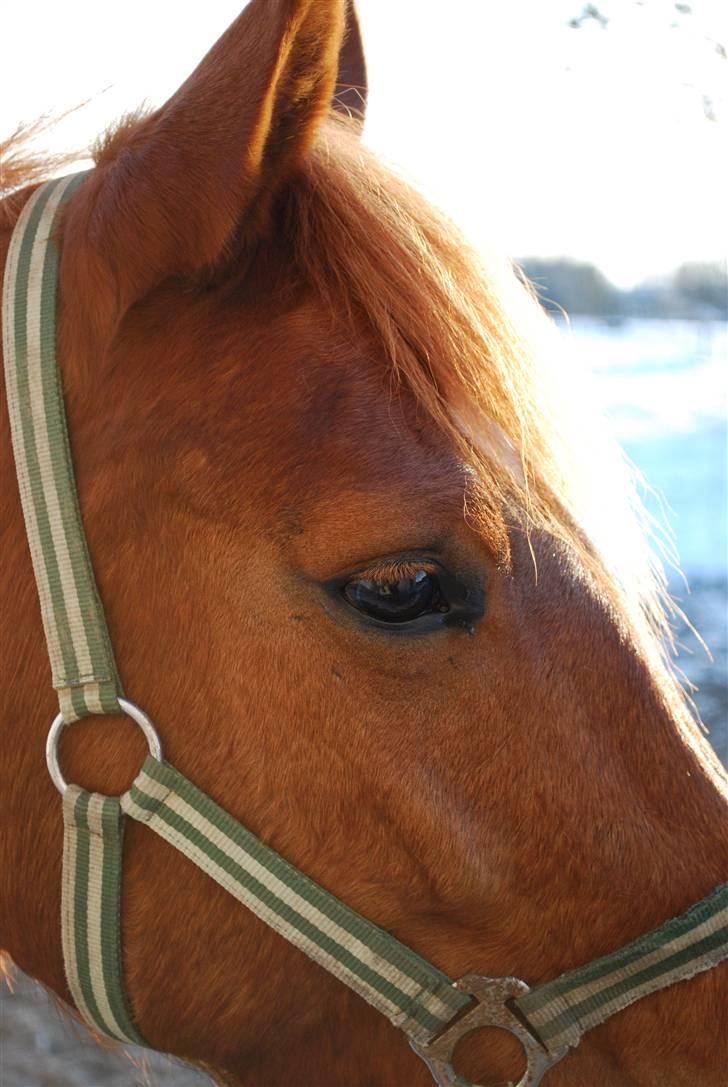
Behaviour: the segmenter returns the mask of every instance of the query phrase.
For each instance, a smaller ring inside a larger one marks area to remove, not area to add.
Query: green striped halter
[[[728,883],[674,919],[619,950],[534,989],[515,978],[485,978],[470,974],[456,982],[383,930],[362,917],[269,848],[163,759],[154,726],[140,709],[124,698],[82,527],[70,453],[56,349],[55,321],[58,254],[52,235],[58,209],[85,178],[80,174],[45,184],[28,200],[13,234],[4,277],[3,342],[7,392],[18,481],[52,671],[61,709],[51,728],[47,748],[49,772],[63,795],[64,841],[62,901],[62,942],[68,985],[79,1012],[91,1026],[122,1041],[145,1044],[126,997],[122,969],[119,915],[123,830],[126,817],[138,820],[186,856],[268,925],[350,987],[402,1029],[441,1087],[468,1087],[452,1068],[454,1047],[463,1035],[485,1024],[503,1027],[521,1039],[529,1062],[519,1087],[535,1084],[590,1029],[638,999],[718,964],[728,956]],[[145,731],[151,751],[130,790],[119,798],[90,793],[64,781],[56,754],[61,729],[83,716],[128,713]]]

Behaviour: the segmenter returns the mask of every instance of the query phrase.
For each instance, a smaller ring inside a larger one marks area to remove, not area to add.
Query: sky
[[[364,140],[457,220],[475,243],[512,256],[565,256],[597,263],[618,286],[628,287],[648,277],[663,275],[685,260],[725,260],[728,240],[725,194],[728,189],[728,62],[719,58],[709,38],[728,41],[727,0],[693,0],[691,14],[678,15],[671,0],[602,0],[599,6],[610,21],[605,29],[590,19],[578,31],[567,24],[582,11],[582,0],[359,0],[369,67],[370,100]],[[17,122],[89,102],[44,140],[44,146],[56,149],[83,148],[116,117],[142,103],[160,104],[172,93],[241,8],[241,0],[206,0],[202,5],[166,0],[125,0],[124,4],[38,0],[3,11],[3,53],[0,71],[0,137],[13,130]],[[709,95],[719,120],[705,120],[702,95]]]

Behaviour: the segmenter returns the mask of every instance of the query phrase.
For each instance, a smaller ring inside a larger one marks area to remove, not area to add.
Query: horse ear
[[[355,0],[349,0],[347,7],[345,35],[339,57],[339,65],[333,104],[336,110],[357,120],[363,126],[367,102],[367,75],[365,57],[359,18],[356,9]]]
[[[98,283],[100,267],[112,271],[113,307],[117,315],[162,280],[174,275],[191,275],[216,264],[238,232],[253,234],[261,229],[275,192],[306,152],[332,104],[348,0],[252,0],[173,97],[104,155],[84,186],[87,197],[70,203],[63,232],[70,250],[75,236],[84,242],[86,271]],[[70,287],[81,286],[83,272],[76,266]],[[356,53],[357,30],[348,45]]]

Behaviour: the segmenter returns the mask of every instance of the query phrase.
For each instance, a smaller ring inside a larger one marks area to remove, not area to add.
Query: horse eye
[[[412,574],[391,580],[376,580],[368,578],[357,578],[350,580],[341,590],[347,602],[357,610],[374,619],[389,623],[404,623],[434,612],[448,612],[449,606],[442,594],[437,576],[424,568]]]

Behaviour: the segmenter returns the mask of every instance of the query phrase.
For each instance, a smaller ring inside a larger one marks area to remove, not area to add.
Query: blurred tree
[[[572,29],[580,29],[585,22],[592,20],[604,29],[608,24],[609,20],[599,9],[594,3],[588,3],[583,6],[581,13],[577,16],[570,18],[568,24]]]
[[[592,316],[612,320],[622,318],[662,318],[704,320],[728,320],[728,271],[724,263],[684,263],[669,277],[647,281],[627,291],[619,291],[594,265],[564,258],[525,258],[520,261],[521,269],[535,289],[544,308],[553,313],[564,311],[571,316]]]
[[[550,311],[564,310],[571,315],[591,315],[607,317],[618,317],[622,310],[620,293],[598,268],[591,264],[565,258],[552,260],[540,258],[524,258],[520,263],[522,270],[531,281],[538,294],[543,306]]]
[[[697,316],[728,318],[728,270],[725,264],[709,263],[685,263],[678,268],[673,277],[673,287],[679,299],[687,303],[687,308]]]
[[[583,3],[580,12],[568,18],[568,26],[574,29],[593,27],[606,31],[612,26],[626,26],[629,19],[649,18],[657,30],[681,32],[686,43],[681,52],[680,71],[675,71],[675,78],[682,81],[684,86],[698,92],[703,114],[708,121],[717,121],[720,110],[721,100],[725,101],[726,74],[722,64],[728,57],[725,41],[719,40],[726,32],[726,7],[719,16],[721,4],[707,5],[704,0],[681,2],[677,0],[599,0],[598,3]]]

